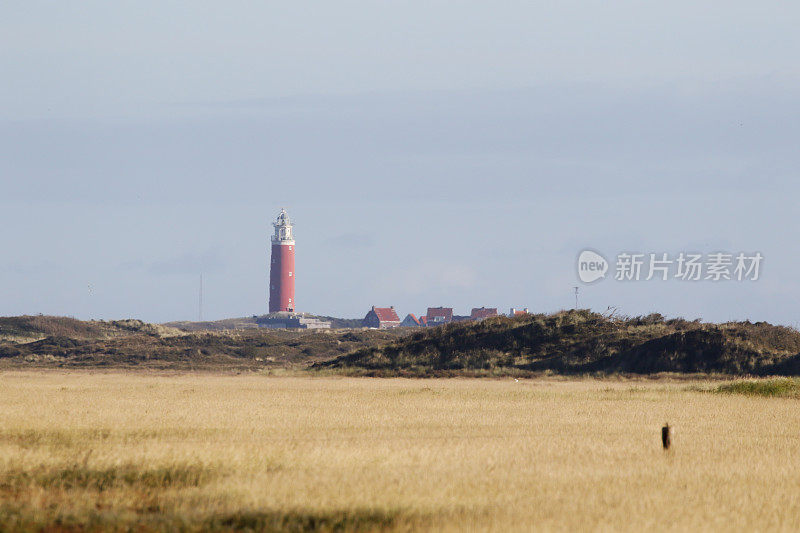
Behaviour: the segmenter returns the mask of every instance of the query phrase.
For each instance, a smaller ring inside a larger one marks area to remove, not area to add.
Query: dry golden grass
[[[131,527],[147,530],[465,530],[800,530],[800,405],[796,399],[707,393],[718,385],[700,382],[596,380],[429,380],[237,376],[16,372],[0,374],[0,530],[126,530]],[[661,449],[660,428],[666,420],[674,427],[673,446],[667,454]]]

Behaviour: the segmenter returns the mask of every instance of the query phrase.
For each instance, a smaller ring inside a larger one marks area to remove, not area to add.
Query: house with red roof
[[[385,308],[381,308],[373,306],[361,323],[364,327],[385,329],[388,328],[398,327],[400,324],[400,320],[393,306]]]
[[[400,326],[405,327],[419,327],[423,325],[417,317],[413,313],[409,313],[400,324]]]
[[[435,307],[428,307],[426,317],[428,327],[429,326],[433,326],[453,322],[453,308]]]
[[[484,320],[482,319],[498,316],[497,308],[490,308],[482,307],[480,308],[473,308],[469,318],[472,320]]]

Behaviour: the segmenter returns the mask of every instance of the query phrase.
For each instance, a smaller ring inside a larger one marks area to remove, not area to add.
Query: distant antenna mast
[[[574,288],[575,300],[575,308],[577,311],[578,307],[578,302],[579,288],[580,287],[576,286],[572,288]]]
[[[203,276],[201,272],[200,276],[199,291],[199,321],[202,322],[203,320]]]

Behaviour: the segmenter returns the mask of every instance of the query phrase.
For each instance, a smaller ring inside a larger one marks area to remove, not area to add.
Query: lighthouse
[[[287,328],[296,329],[312,329],[331,328],[331,323],[306,313],[296,312],[295,291],[295,243],[292,230],[293,226],[289,217],[285,210],[282,208],[274,223],[274,233],[271,238],[271,247],[269,299],[269,314],[256,317],[256,323],[261,327],[281,329]]]
[[[294,312],[295,308],[295,243],[292,232],[292,224],[286,210],[282,209],[273,225],[274,233],[271,238],[270,288],[269,295],[269,313],[284,312]]]

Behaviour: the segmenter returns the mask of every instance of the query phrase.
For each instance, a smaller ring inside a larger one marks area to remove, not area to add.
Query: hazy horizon
[[[372,305],[396,307],[401,316],[444,305],[466,315],[471,307],[527,307],[539,313],[574,307],[575,258],[585,247],[604,252],[760,252],[765,257],[760,279],[754,282],[604,281],[581,287],[579,306],[634,315],[653,312],[712,321],[751,319],[795,326],[800,286],[794,273],[800,254],[788,237],[797,226],[799,90],[797,17],[800,6],[786,1],[757,6],[747,2],[644,4],[633,2],[453,4],[439,1],[392,4],[353,2],[308,6],[303,4],[91,2],[74,5],[31,2],[0,7],[0,63],[6,82],[0,85],[0,222],[5,230],[0,275],[0,315],[51,314],[100,319],[133,317],[155,322],[197,319],[199,274],[204,274],[205,320],[266,313],[270,224],[283,206],[297,225],[297,310],[340,317],[363,317]]]

